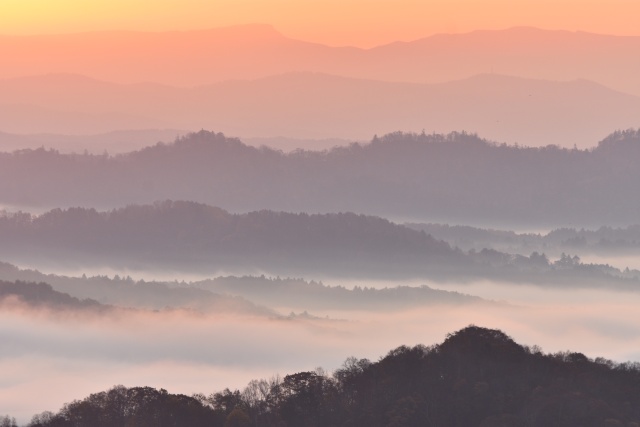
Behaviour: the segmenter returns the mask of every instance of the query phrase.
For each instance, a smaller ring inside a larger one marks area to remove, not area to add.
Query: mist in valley
[[[391,301],[373,308],[356,304],[350,307],[338,301],[333,305],[287,298],[272,312],[243,310],[233,305],[202,308],[126,309],[115,307],[107,311],[98,311],[29,304],[16,297],[2,299],[2,337],[7,346],[3,346],[1,362],[6,375],[0,395],[5,410],[25,421],[37,411],[54,410],[77,397],[118,384],[129,386],[144,384],[187,394],[200,392],[208,394],[228,387],[241,389],[251,380],[322,367],[330,371],[339,368],[348,356],[376,360],[396,346],[439,343],[448,332],[473,324],[506,330],[517,341],[540,345],[546,353],[578,348],[589,357],[603,357],[617,361],[639,360],[640,330],[635,322],[640,293],[571,289],[559,286],[552,290],[518,284],[479,283],[431,285],[447,292],[458,291],[461,301],[439,301],[437,297],[423,303],[397,306]],[[39,391],[62,383],[66,386],[54,394],[44,394]],[[463,298],[464,293],[479,296],[484,300]],[[227,295],[234,293],[230,286]]]
[[[640,87],[638,83],[640,38],[521,27],[441,35],[369,48],[333,47],[291,39],[269,25],[253,24],[197,31],[141,32],[124,31],[0,37],[0,57],[12,58],[0,71],[0,389],[0,424],[5,413],[27,426],[34,414],[62,409],[63,405],[115,386],[147,386],[189,396],[245,388],[250,381],[313,371],[322,377],[363,358],[376,363],[400,346],[435,345],[470,325],[501,330],[521,344],[530,360],[559,352],[556,363],[589,362],[579,352],[632,381],[639,365],[610,363],[640,362],[640,197]],[[397,425],[423,401],[416,393],[399,397],[388,417]],[[467,385],[478,396],[493,386],[486,377]],[[587,396],[595,386],[566,396]]]

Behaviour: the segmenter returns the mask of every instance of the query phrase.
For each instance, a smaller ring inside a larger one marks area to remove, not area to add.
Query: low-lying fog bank
[[[5,301],[0,311],[0,338],[4,344],[0,349],[0,369],[7,374],[0,383],[0,399],[3,403],[3,411],[26,421],[35,413],[45,410],[58,410],[63,403],[119,383],[127,386],[146,385],[165,388],[175,393],[213,392],[226,387],[244,387],[249,380],[322,367],[330,371],[337,369],[348,356],[376,360],[398,345],[429,344],[440,342],[447,333],[471,324],[506,330],[517,341],[539,344],[546,353],[567,350],[580,351],[591,357],[601,356],[617,361],[640,360],[640,327],[637,322],[637,308],[640,304],[640,294],[589,290],[554,290],[537,287],[479,282],[459,285],[451,283],[442,288],[493,299],[505,300],[512,304],[439,304],[392,311],[330,308],[311,312],[309,316],[277,317],[244,313],[222,312],[196,312],[181,310],[116,310],[104,313],[51,310],[45,307],[36,308],[13,301]],[[42,393],[45,389],[56,393]]]

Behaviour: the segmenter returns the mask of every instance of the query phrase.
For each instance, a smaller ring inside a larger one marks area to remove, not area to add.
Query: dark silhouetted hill
[[[117,386],[107,391],[93,394],[81,401],[77,400],[66,404],[59,413],[45,412],[35,415],[28,425],[32,427],[74,426],[83,427],[110,427],[134,425],[149,426],[154,425],[170,427],[192,426],[197,427],[210,427],[216,425],[223,426],[213,410],[194,397],[178,394],[171,394],[163,389],[158,390],[150,387],[139,387],[127,388],[123,386]]]
[[[127,389],[121,386],[65,405],[59,413],[44,413],[35,417],[29,427],[128,425],[135,416],[140,424],[161,414],[171,421],[165,425],[252,426],[292,426],[301,427],[324,426],[380,427],[447,426],[455,427],[480,426],[586,426],[636,426],[640,421],[640,367],[638,363],[617,363],[601,358],[591,359],[580,353],[570,351],[544,355],[539,348],[520,345],[500,330],[470,326],[448,335],[442,344],[432,346],[398,347],[376,362],[351,357],[330,376],[320,370],[292,374],[267,380],[252,381],[243,392],[226,389],[210,395],[178,396],[147,388]]]

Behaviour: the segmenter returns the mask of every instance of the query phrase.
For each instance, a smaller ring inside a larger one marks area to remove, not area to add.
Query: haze
[[[26,426],[33,415],[117,385],[155,387],[189,395],[244,387],[251,380],[323,368],[336,371],[349,356],[377,360],[398,346],[441,343],[447,334],[471,324],[503,330],[521,344],[540,345],[545,352],[573,351],[620,362],[640,360],[640,196],[640,29],[640,3],[631,1],[437,0],[258,1],[140,0],[5,0],[0,15],[0,343],[0,425],[6,413]]]

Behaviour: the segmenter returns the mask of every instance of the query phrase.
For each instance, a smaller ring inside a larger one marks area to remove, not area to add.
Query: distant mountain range
[[[289,39],[268,25],[248,25],[208,30],[155,33],[117,31],[45,36],[0,36],[0,57],[10,58],[0,70],[0,131],[5,133],[91,135],[127,130],[170,129],[215,129],[248,138],[339,139],[360,140],[395,131],[447,133],[453,131],[477,132],[495,141],[535,146],[591,147],[609,132],[640,126],[640,62],[634,53],[640,51],[640,37],[623,37],[519,27],[505,30],[436,35],[411,42],[394,43],[369,49],[331,47]],[[16,147],[16,138],[3,146]]]
[[[396,133],[373,139],[368,145],[355,144],[325,152],[300,151],[287,154],[269,149],[249,147],[237,139],[205,131],[191,134],[173,143],[156,145],[139,151],[112,157],[104,155],[65,155],[42,149],[0,154],[0,205],[45,209],[68,206],[86,206],[109,209],[135,203],[152,203],[159,200],[187,200],[224,207],[232,212],[256,211],[262,209],[293,212],[360,212],[403,221],[453,223],[505,228],[575,227],[624,226],[637,223],[640,212],[640,199],[635,197],[640,176],[640,131],[615,132],[592,150],[569,150],[556,147],[526,148],[491,143],[476,136],[462,133],[443,135]]]
[[[0,127],[2,131],[22,134],[51,133],[79,135],[101,133],[124,129],[219,129],[229,134],[251,137],[279,136],[320,139],[338,137],[361,141],[396,130],[445,133],[456,131],[476,132],[495,141],[535,146],[554,144],[566,147],[590,147],[613,130],[640,126],[640,97],[620,93],[586,80],[558,81],[537,80],[491,74],[477,75],[466,79],[437,84],[397,83],[341,77],[315,73],[292,73],[251,80],[234,80],[191,88],[180,88],[148,83],[128,85],[110,83],[76,75],[55,74],[0,80]]]
[[[254,79],[276,74],[303,71],[327,73],[349,77],[379,80],[430,83],[467,78],[480,73],[495,73],[554,80],[590,79],[618,90],[640,96],[640,62],[636,53],[640,51],[640,37],[622,37],[563,31],[549,31],[523,27],[491,31],[478,31],[462,34],[441,34],[406,43],[400,42],[368,49],[346,47],[336,48],[287,38],[268,25],[245,25],[212,30],[152,33],[119,31],[37,36],[0,36],[0,57],[13,59],[3,62],[0,77],[14,77],[47,73],[77,73],[104,80],[125,83],[153,82],[181,86],[203,85],[230,79]]]

